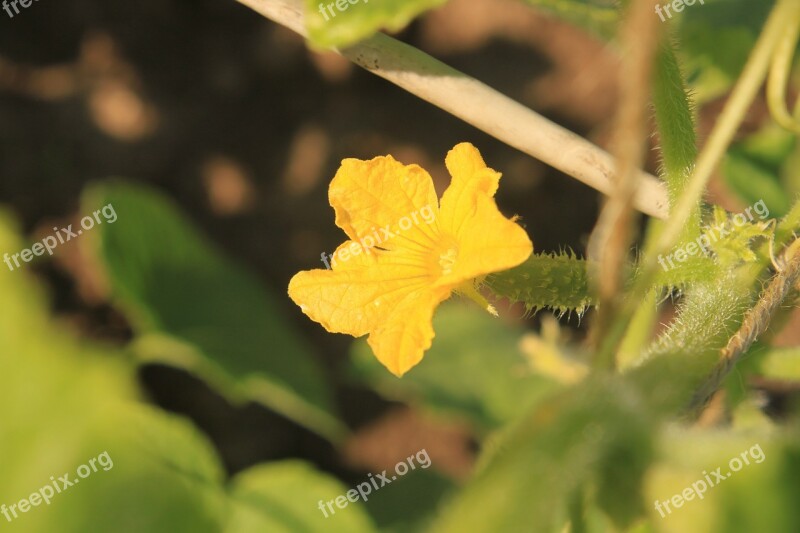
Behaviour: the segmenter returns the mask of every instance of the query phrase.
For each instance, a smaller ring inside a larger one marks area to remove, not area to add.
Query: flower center
[[[444,253],[440,254],[439,259],[439,266],[440,266],[442,275],[447,275],[451,274],[456,261],[458,256],[458,252],[456,248],[448,248]]]
[[[434,277],[440,277],[449,275],[453,273],[459,256],[459,247],[457,241],[449,235],[441,235],[437,244],[431,252],[429,259],[429,268]]]

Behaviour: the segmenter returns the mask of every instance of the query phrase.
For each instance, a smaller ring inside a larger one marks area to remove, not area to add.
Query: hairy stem
[[[632,3],[620,33],[624,52],[620,83],[622,91],[614,139],[614,153],[619,162],[612,193],[604,206],[589,242],[589,258],[597,258],[599,270],[596,280],[600,308],[593,326],[592,337],[596,345],[604,336],[622,302],[622,288],[626,275],[625,268],[629,261],[629,250],[633,237],[634,214],[632,208],[632,202],[635,192],[635,177],[644,160],[647,135],[647,112],[651,72],[660,34],[657,19],[652,16],[653,0]],[[615,357],[598,358],[592,363],[599,368],[613,368]]]
[[[671,41],[665,41],[660,48],[653,79],[653,106],[659,138],[659,148],[662,166],[660,175],[666,184],[671,208],[676,205],[690,178],[698,153],[692,102]],[[682,242],[694,239],[700,234],[700,201],[697,200],[681,237]]]
[[[789,112],[786,100],[786,92],[794,54],[800,33],[800,9],[796,9],[787,23],[773,59],[769,75],[767,89],[767,101],[770,112],[774,120],[782,127],[796,134],[800,134],[800,123]]]
[[[647,252],[645,272],[655,271],[656,267],[657,255],[666,252],[674,245],[696,204],[700,200],[713,171],[725,153],[761,86],[766,76],[770,60],[790,16],[797,8],[796,0],[780,0],[773,9],[745,66],[707,142],[699,156],[694,172],[663,230]]]
[[[789,16],[797,7],[796,0],[779,0],[769,17],[726,105],[699,158],[693,174],[663,229],[655,234],[655,238],[648,241],[643,262],[642,273],[600,347],[598,357],[605,359],[612,357],[625,333],[639,301],[651,287],[659,269],[658,258],[674,246],[697,203],[701,198],[711,174],[727,149],[766,76],[771,56],[782,34]]]
[[[776,274],[761,295],[756,305],[748,311],[741,326],[735,334],[731,337],[726,346],[722,349],[719,362],[707,380],[698,390],[693,401],[693,407],[703,406],[721,384],[731,370],[752,345],[758,337],[764,333],[769,325],[772,317],[800,278],[800,241],[795,241],[782,256],[780,260],[781,271]]]

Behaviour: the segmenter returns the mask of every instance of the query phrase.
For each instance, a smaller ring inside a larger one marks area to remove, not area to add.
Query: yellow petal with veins
[[[451,291],[443,289],[433,290],[426,288],[409,294],[393,309],[384,322],[369,335],[368,342],[378,360],[393,374],[400,377],[421,361],[425,352],[431,345],[434,334],[432,323],[433,315],[436,307],[450,296]]]
[[[289,295],[305,314],[332,333],[343,333],[359,337],[373,330],[386,320],[390,311],[409,295],[427,287],[429,283],[426,270],[422,266],[397,264],[393,257],[381,250],[373,249],[343,261],[338,261],[330,271],[320,269],[300,272],[293,277],[289,286]],[[351,248],[354,241],[347,241],[336,250]]]
[[[404,165],[390,156],[381,156],[368,161],[346,158],[329,186],[329,200],[336,213],[336,225],[343,229],[349,238],[356,241],[372,237],[381,248],[393,249],[401,246],[419,248],[431,245],[435,236],[438,217],[438,201],[431,177],[428,172],[416,165]],[[406,217],[410,219],[416,214],[417,223],[412,223],[409,229],[399,232],[398,224]],[[418,213],[427,207],[432,210],[433,224],[427,224]]]
[[[457,285],[464,281],[511,268],[525,261],[533,251],[533,246],[525,231],[518,224],[502,215],[493,198],[498,186],[500,174],[486,166],[478,150],[469,143],[461,143],[449,152],[446,161],[447,167],[452,177],[451,185],[443,194],[440,210],[440,228],[443,233],[449,233],[457,246],[451,255],[457,255],[453,268],[437,281],[437,285]]]

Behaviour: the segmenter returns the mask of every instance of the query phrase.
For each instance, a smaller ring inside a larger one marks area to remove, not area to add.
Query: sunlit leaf
[[[225,257],[208,241],[201,237],[173,204],[155,191],[141,186],[116,183],[94,188],[85,197],[86,212],[108,204],[113,205],[118,218],[114,223],[106,223],[93,230],[99,238],[98,253],[110,281],[113,303],[123,310],[133,325],[138,336],[137,351],[148,360],[161,360],[186,367],[204,377],[235,399],[254,399],[324,435],[335,439],[342,433],[342,427],[332,414],[330,391],[308,347],[286,322],[275,299],[254,276]]]
[[[403,29],[414,17],[427,10],[443,4],[448,0],[327,0],[323,1],[313,0],[305,0],[306,16],[306,24],[311,42],[319,47],[344,46],[350,45],[373,34],[380,29],[395,31]]]

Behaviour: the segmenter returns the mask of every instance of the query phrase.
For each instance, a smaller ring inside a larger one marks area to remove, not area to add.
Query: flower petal
[[[320,323],[328,331],[334,333],[344,333],[359,337],[377,328],[408,295],[426,287],[429,281],[428,273],[421,267],[413,264],[395,264],[393,254],[376,249],[368,250],[364,253],[337,261],[331,270],[319,269],[299,272],[290,281],[288,292],[292,300],[313,320]],[[359,245],[348,240],[337,249],[336,256],[343,249]]]
[[[437,306],[451,295],[451,291],[440,288],[425,287],[407,295],[393,310],[383,323],[368,336],[368,343],[378,360],[393,374],[399,377],[420,362],[425,352],[430,346],[435,335],[432,324],[433,315]]]
[[[451,235],[457,245],[452,256],[452,268],[438,281],[438,285],[457,285],[464,281],[490,273],[509,269],[522,263],[533,252],[533,246],[525,231],[518,224],[502,215],[493,198],[498,186],[500,174],[486,166],[478,150],[469,143],[461,143],[448,153],[446,161],[447,167],[452,176],[452,183],[442,196],[440,214],[440,226],[442,233]]]
[[[419,249],[432,246],[437,233],[438,201],[431,177],[426,171],[417,165],[404,165],[390,156],[381,156],[368,161],[345,159],[329,187],[329,200],[336,213],[336,224],[353,240],[373,240],[377,246],[386,249],[394,249],[398,247],[408,247]]]
[[[460,226],[466,220],[474,216],[476,208],[476,198],[481,197],[493,197],[497,190],[501,174],[487,167],[478,150],[471,143],[460,143],[448,152],[445,162],[451,177],[451,184],[442,196],[440,211],[440,226],[441,230],[455,236],[461,233]]]
[[[533,245],[524,229],[514,222],[506,218],[499,212],[493,198],[478,198],[475,216],[468,219],[462,224],[460,230],[462,234],[459,238],[458,257],[450,273],[440,278],[436,285],[458,285],[464,281],[512,268],[524,262],[533,253]]]
[[[365,161],[345,159],[329,188],[329,199],[336,213],[336,223],[351,239],[340,246],[331,260],[332,270],[300,271],[290,282],[289,295],[311,319],[321,323],[329,332],[346,333],[357,337],[369,334],[368,343],[381,363],[399,377],[420,361],[434,338],[432,320],[436,307],[465,282],[471,283],[489,273],[510,268],[521,263],[532,253],[533,247],[525,231],[512,220],[502,216],[493,198],[498,188],[500,174],[486,166],[477,149],[463,142],[449,152],[445,162],[453,180],[438,205],[430,175],[416,164],[406,166],[387,156]]]

